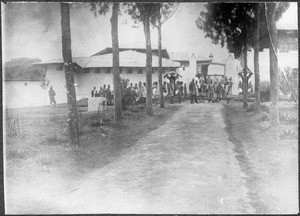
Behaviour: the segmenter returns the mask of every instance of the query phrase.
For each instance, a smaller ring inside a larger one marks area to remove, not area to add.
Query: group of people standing
[[[223,74],[220,80],[219,80],[216,74],[215,76],[211,78],[209,76],[206,80],[201,74],[198,79],[198,77],[193,79],[192,80],[189,85],[189,89],[191,98],[191,103],[197,102],[196,103],[202,102],[200,103],[202,103],[206,101],[211,102],[220,102],[221,99],[226,99],[228,104],[232,94],[232,86],[233,82],[231,76],[229,79],[225,76]]]
[[[110,89],[110,85],[106,85],[108,86],[106,87],[105,83],[102,88],[100,85],[100,89],[97,91],[95,86],[91,92],[91,97],[105,97],[107,101],[107,105],[112,105],[113,95],[113,91]]]

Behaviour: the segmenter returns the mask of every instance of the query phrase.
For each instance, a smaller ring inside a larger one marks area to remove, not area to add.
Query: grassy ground
[[[237,158],[244,173],[249,177],[245,178],[249,187],[254,189],[248,193],[251,196],[255,196],[252,200],[260,200],[267,205],[257,205],[257,212],[287,213],[297,211],[298,207],[298,154],[298,109],[293,102],[279,102],[279,112],[288,117],[281,117],[280,127],[277,129],[272,128],[268,119],[269,114],[266,111],[259,115],[249,110],[247,111],[242,109],[242,102],[233,102],[225,106],[225,118],[230,136],[235,144],[235,150],[237,153]],[[288,132],[284,134],[284,131],[297,131],[294,133]],[[261,115],[265,115],[264,121],[258,121],[262,120]],[[267,107],[271,104],[267,103],[264,107]]]
[[[6,130],[4,135],[5,141],[5,162],[6,180],[8,184],[12,184],[25,181],[36,177],[41,174],[59,173],[59,175],[73,179],[89,173],[98,168],[103,167],[122,155],[127,149],[131,147],[148,132],[156,128],[170,118],[179,107],[175,105],[167,105],[166,109],[161,109],[154,105],[154,117],[146,117],[144,109],[137,112],[123,111],[123,118],[121,126],[116,126],[110,120],[106,123],[102,131],[105,136],[101,135],[99,125],[98,127],[99,116],[95,113],[87,112],[87,107],[79,107],[80,127],[80,146],[76,147],[68,145],[67,115],[67,110],[65,106],[59,106],[55,108],[46,107],[19,109],[6,110]],[[8,129],[12,119],[18,119],[19,131],[19,135],[10,135]],[[113,108],[109,106],[104,118],[108,120],[113,119]]]

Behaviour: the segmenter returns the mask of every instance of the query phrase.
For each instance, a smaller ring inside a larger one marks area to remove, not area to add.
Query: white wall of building
[[[238,75],[239,72],[243,70],[242,62],[241,60],[235,59],[233,57],[231,53],[226,60],[226,66],[225,73],[228,78],[232,76],[233,82],[233,94],[237,94],[242,89],[238,89],[238,84],[241,80]],[[283,68],[287,67],[298,68],[298,51],[280,52],[278,50],[278,60],[279,68],[285,69]],[[259,52],[259,59],[260,77],[260,81],[270,81],[270,68],[269,49],[265,49],[261,52]],[[254,51],[252,49],[247,55],[247,61],[248,67],[254,74]],[[253,74],[250,80],[253,86],[255,85],[255,81],[254,76],[255,75]]]
[[[105,73],[105,69],[100,68],[100,73],[94,73],[98,70],[95,68],[91,68],[88,73],[76,73],[75,78],[75,82],[77,83],[76,88],[77,99],[79,99],[91,97],[91,92],[94,86],[98,90],[105,84],[106,86],[109,85],[111,86],[111,90],[113,90],[113,74],[111,73]],[[130,80],[129,83],[133,83],[133,85],[136,83],[142,82],[146,82],[146,72],[144,68],[142,74],[138,74],[138,70],[133,68],[132,73],[133,74],[128,74],[126,73],[126,69],[122,69],[122,73],[120,75],[121,78],[126,78]],[[158,81],[158,70],[154,68],[154,72],[152,75],[152,83]],[[163,78],[163,82],[168,80],[164,78]],[[165,73],[163,73],[164,77]]]
[[[282,68],[289,66],[293,68],[298,68],[298,51],[280,52],[278,50],[278,66]],[[259,52],[259,59],[260,77],[261,81],[269,81],[270,79],[270,66],[269,53],[269,49],[265,49],[261,52]],[[254,71],[254,52],[253,50],[250,52],[248,52],[248,67],[253,73]]]
[[[57,103],[66,103],[67,101],[66,83],[65,78],[65,74],[64,70],[57,70],[57,68],[58,64],[50,64],[52,65],[47,65],[46,78],[46,79],[50,81],[49,84],[47,91],[47,93],[51,85],[53,88],[56,93],[56,94],[55,98]],[[49,105],[49,104],[50,103],[46,104]]]
[[[45,101],[45,104],[49,104],[49,102],[48,91],[43,89],[40,85],[41,85],[41,81],[4,81],[3,91],[3,107],[6,108],[30,107],[35,106],[43,106]]]

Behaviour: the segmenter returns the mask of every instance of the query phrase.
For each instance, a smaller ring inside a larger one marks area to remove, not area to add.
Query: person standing
[[[183,95],[183,84],[182,86],[183,82],[179,82],[178,85],[178,95],[177,93],[178,97],[179,103],[181,103]]]
[[[184,98],[188,97],[187,96],[187,87],[185,82],[184,84]]]
[[[97,93],[96,88],[95,86],[91,92],[91,97],[95,97],[96,93]]]
[[[194,78],[193,78],[189,85],[189,89],[191,98],[191,102],[190,102],[191,104],[194,103],[194,100],[197,104],[198,102],[196,96],[196,88]]]
[[[220,102],[221,98],[222,90],[222,88],[220,81],[216,88],[216,92],[217,96],[216,101]]]
[[[198,80],[195,80],[196,94],[196,101],[200,100],[199,99],[200,93],[200,85],[198,84]]]
[[[174,80],[172,79],[170,79],[170,104],[173,104],[173,99],[175,95],[175,87]]]
[[[50,105],[50,106],[55,107],[56,107],[56,102],[55,97],[56,93],[53,88],[53,86],[51,86],[49,91]]]
[[[210,102],[211,101],[213,103],[215,99],[214,98],[214,91],[215,93],[213,82],[212,84],[212,80],[210,80],[210,83],[208,85],[208,101]]]
[[[229,82],[226,82],[225,87],[225,96],[227,100],[227,103],[229,103],[231,96],[231,86]]]

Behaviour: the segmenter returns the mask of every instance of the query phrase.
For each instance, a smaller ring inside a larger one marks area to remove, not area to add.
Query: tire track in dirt
[[[245,187],[249,189],[247,193],[250,199],[251,200],[249,204],[255,209],[255,213],[261,213],[259,214],[267,213],[271,212],[269,207],[265,204],[263,202],[260,198],[259,193],[259,188],[257,182],[258,177],[253,168],[249,159],[246,154],[246,151],[244,150],[244,146],[242,141],[236,138],[234,134],[233,127],[234,126],[230,119],[229,114],[229,108],[225,105],[224,104],[223,110],[223,114],[226,126],[225,129],[228,135],[228,139],[234,146],[233,150],[236,154],[235,156],[237,160],[241,170],[245,175],[245,179],[246,183]],[[245,132],[245,136],[247,136],[247,131],[243,131]]]

